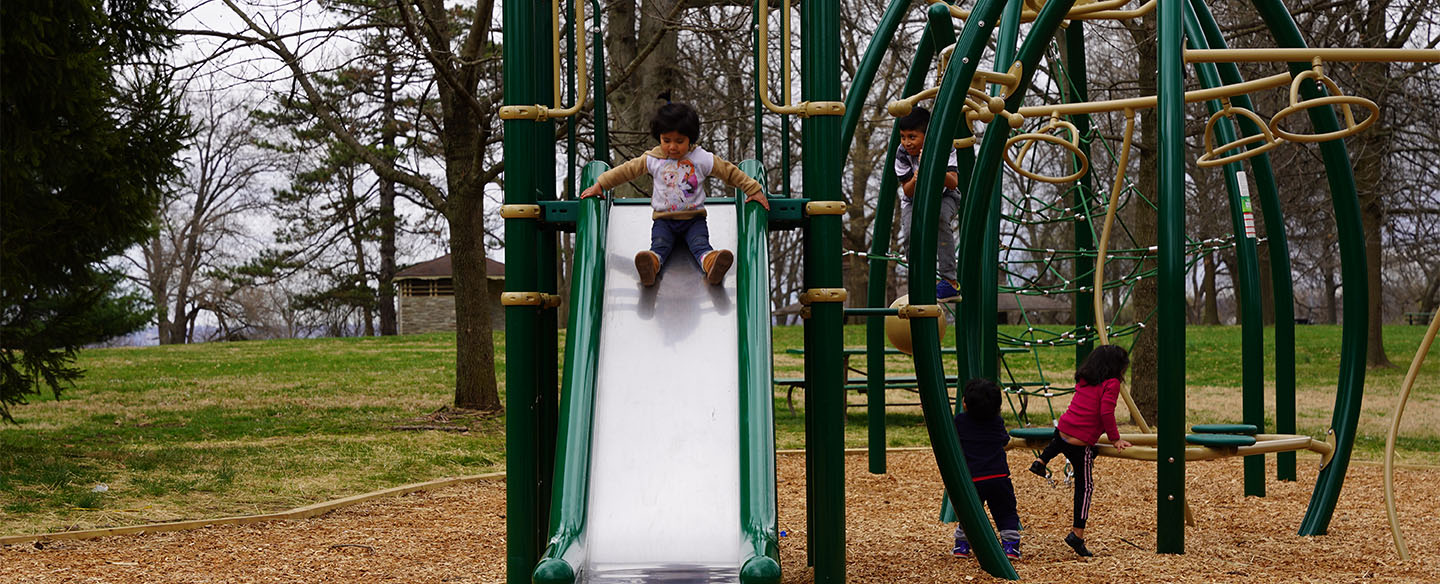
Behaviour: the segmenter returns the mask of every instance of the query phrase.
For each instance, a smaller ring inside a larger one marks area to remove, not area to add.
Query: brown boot
[[[660,261],[658,255],[648,249],[635,254],[635,263],[637,271],[641,284],[646,287],[651,287],[656,283],[656,279],[660,266]]]
[[[714,250],[707,254],[703,259],[702,264],[702,268],[705,273],[707,282],[712,285],[717,285],[722,283],[728,270],[733,263],[734,259],[733,253],[728,250]]]

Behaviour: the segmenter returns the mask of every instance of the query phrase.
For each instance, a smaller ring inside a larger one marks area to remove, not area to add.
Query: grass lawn
[[[11,409],[20,424],[0,426],[0,536],[51,531],[271,512],[406,483],[500,470],[504,468],[504,419],[458,416],[441,410],[453,400],[454,335],[396,337],[273,341],[87,350],[79,358],[88,374],[58,401],[48,397]],[[1232,421],[1239,408],[1239,327],[1191,327],[1187,336],[1190,422]],[[1336,326],[1298,327],[1300,431],[1319,436],[1328,424],[1333,406],[1340,331]],[[1368,373],[1357,458],[1379,459],[1400,383],[1425,327],[1387,327],[1386,348],[1398,368]],[[1400,445],[1402,462],[1440,464],[1440,358],[1432,354],[1408,407]],[[1011,358],[1016,377],[1046,375],[1061,386],[1072,372],[1071,349],[1047,349],[1038,357]],[[929,443],[918,407],[895,407],[887,415],[887,441],[894,446],[917,446]],[[804,447],[803,396],[796,391],[792,415],[781,388],[775,393],[778,447]],[[802,346],[800,327],[774,328],[776,376],[800,377],[802,360],[784,350]],[[847,412],[847,445],[858,448],[866,444],[864,407]],[[863,346],[864,327],[852,325],[845,330],[847,346]],[[886,369],[908,375],[906,359],[894,358]],[[911,394],[892,392],[891,402],[916,402]],[[498,366],[503,368],[503,335],[497,335]]]

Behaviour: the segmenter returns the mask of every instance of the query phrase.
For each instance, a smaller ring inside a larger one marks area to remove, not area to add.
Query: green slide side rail
[[[585,522],[596,375],[598,363],[605,279],[605,249],[609,199],[596,198],[581,199],[575,246],[570,308],[564,367],[564,377],[559,420],[559,435],[549,529],[551,536],[547,547],[531,576],[536,584],[571,584],[576,576],[574,560],[580,551],[576,544]],[[609,166],[602,162],[592,162],[584,168],[580,188],[588,188]]]
[[[740,579],[743,584],[777,584],[781,577],[778,546],[778,529],[772,377],[772,344],[770,321],[770,293],[768,239],[769,212],[757,203],[744,203],[744,194],[737,191],[738,260],[737,275],[737,305],[739,344],[740,504],[742,548]],[[738,167],[747,175],[765,185],[764,165],[755,160],[745,160]]]

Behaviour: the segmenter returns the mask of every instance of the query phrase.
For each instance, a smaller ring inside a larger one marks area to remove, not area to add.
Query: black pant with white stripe
[[[1073,527],[1079,529],[1085,528],[1088,517],[1094,486],[1092,473],[1094,460],[1099,450],[1094,446],[1082,446],[1071,444],[1061,437],[1060,433],[1057,429],[1052,440],[1038,457],[1046,465],[1058,454],[1063,454],[1070,463],[1074,473],[1074,496]]]

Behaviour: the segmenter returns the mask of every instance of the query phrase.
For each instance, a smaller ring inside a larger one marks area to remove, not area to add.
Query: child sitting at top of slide
[[[641,285],[648,287],[653,286],[661,267],[678,241],[686,247],[700,265],[709,284],[719,285],[735,258],[730,250],[714,250],[710,244],[702,184],[705,178],[712,175],[745,192],[746,202],[755,201],[768,210],[769,204],[760,184],[746,175],[733,164],[695,144],[699,136],[700,119],[697,111],[687,104],[669,103],[659,108],[650,123],[651,134],[660,144],[646,153],[600,175],[595,184],[583,191],[581,197],[603,196],[603,192],[647,173],[653,176],[651,248],[636,253],[635,262]]]
[[[987,379],[970,379],[963,388],[964,411],[955,415],[954,424],[974,486],[981,502],[988,506],[1000,536],[1003,549],[1007,557],[1013,560],[1020,558],[1020,524],[1013,484],[1010,478],[1005,448],[1010,439],[1000,414],[1001,394],[997,383]],[[957,524],[954,534],[953,556],[970,557],[971,546],[962,526]]]

